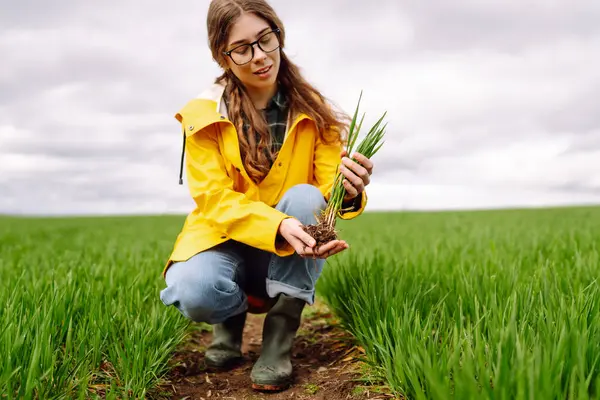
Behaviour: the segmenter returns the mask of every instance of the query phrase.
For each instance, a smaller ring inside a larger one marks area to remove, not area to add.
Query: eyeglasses
[[[263,52],[268,53],[272,52],[279,48],[280,44],[278,34],[281,30],[275,29],[264,34],[255,41],[251,43],[241,45],[223,53],[230,57],[236,65],[243,65],[249,63],[254,57],[254,45],[257,45]]]

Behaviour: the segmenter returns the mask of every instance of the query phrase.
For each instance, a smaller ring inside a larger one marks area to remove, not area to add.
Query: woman
[[[254,389],[278,391],[288,387],[292,378],[291,350],[305,304],[313,304],[316,282],[327,258],[348,248],[347,242],[335,240],[316,248],[314,239],[301,228],[315,222],[315,215],[325,208],[337,167],[344,175],[346,192],[344,210],[338,217],[345,219],[355,218],[363,211],[367,200],[364,189],[369,182],[374,163],[359,154],[355,155],[356,163],[346,157],[340,132],[347,130],[347,118],[338,116],[326,104],[323,96],[303,79],[298,69],[283,52],[285,33],[282,22],[265,0],[213,0],[209,7],[207,22],[209,41],[213,57],[225,71],[208,90],[185,105],[176,115],[182,126],[186,173],[190,192],[197,206],[188,216],[164,271],[167,286],[160,294],[165,305],[173,305],[185,316],[193,321],[213,324],[213,340],[204,357],[210,366],[226,368],[242,358],[241,350],[242,334],[247,312],[266,312],[261,353],[252,370],[251,376]]]

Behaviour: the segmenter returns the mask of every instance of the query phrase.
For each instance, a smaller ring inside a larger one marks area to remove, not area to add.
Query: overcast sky
[[[389,122],[386,145],[374,158],[376,167],[369,193],[369,209],[453,209],[600,203],[600,1],[535,0],[501,0],[315,1],[273,0],[272,4],[282,17],[288,36],[286,52],[326,96],[351,114],[361,90],[368,123],[387,109]],[[187,213],[193,205],[185,185],[177,185],[182,132],[173,114],[212,82],[219,71],[207,47],[205,21],[209,0],[148,1],[110,0],[104,2],[3,0],[0,13],[0,213],[34,214]]]

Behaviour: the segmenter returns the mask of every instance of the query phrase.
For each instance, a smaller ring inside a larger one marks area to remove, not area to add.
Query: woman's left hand
[[[345,177],[343,184],[346,190],[346,195],[343,202],[351,201],[361,194],[370,182],[370,177],[373,171],[374,165],[370,159],[359,153],[354,153],[352,158],[357,159],[358,163],[347,157],[347,151],[345,150],[341,152],[342,161],[342,165],[340,165],[340,171]]]

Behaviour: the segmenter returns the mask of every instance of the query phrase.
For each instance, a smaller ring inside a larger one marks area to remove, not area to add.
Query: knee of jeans
[[[203,274],[197,278],[191,279],[187,279],[176,282],[168,289],[172,289],[175,294],[171,296],[182,314],[195,322],[205,322],[211,324],[219,322],[222,314],[237,306],[240,299],[238,285],[234,282],[220,279],[214,274]]]
[[[300,184],[292,187],[285,193],[280,203],[278,208],[285,213],[298,219],[304,224],[310,224],[315,222],[315,215],[318,215],[320,211],[325,209],[326,205],[326,202],[320,190],[315,186],[308,184]]]

